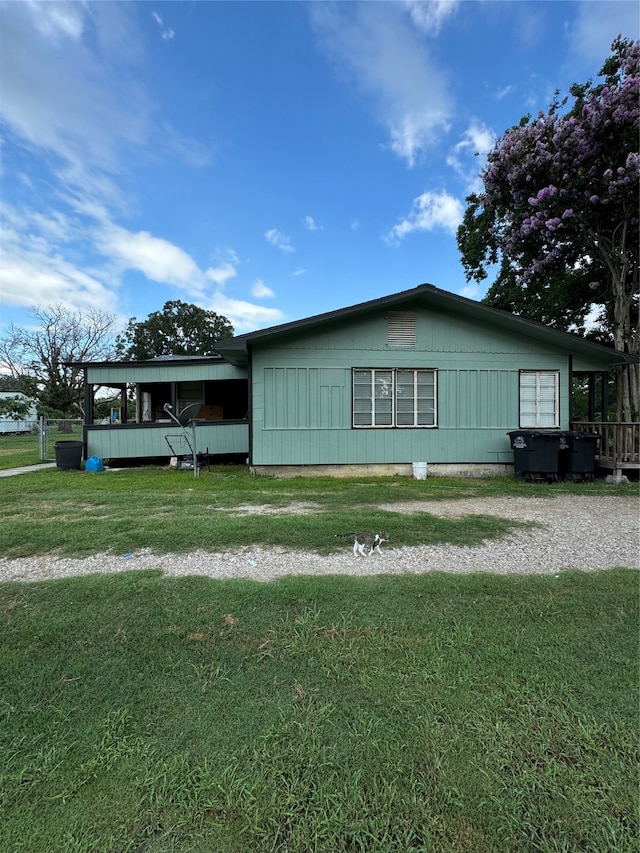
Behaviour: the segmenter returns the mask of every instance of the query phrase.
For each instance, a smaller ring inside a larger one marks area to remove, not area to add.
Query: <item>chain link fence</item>
[[[40,449],[40,461],[55,461],[55,445],[56,441],[73,440],[83,441],[83,419],[50,419],[40,418],[38,425]]]
[[[0,418],[0,435],[35,435],[39,433],[40,425],[38,420],[29,419],[23,420],[15,420],[8,418]]]

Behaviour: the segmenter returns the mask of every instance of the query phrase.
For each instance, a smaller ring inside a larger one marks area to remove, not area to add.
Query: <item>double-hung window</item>
[[[519,390],[520,428],[556,428],[560,426],[559,401],[559,371],[538,371],[522,370],[520,374]]]
[[[436,396],[437,378],[435,370],[398,368],[392,369],[371,369],[355,368],[353,372],[353,426],[357,428],[369,427],[390,428],[394,427],[411,428],[423,428],[437,426]]]

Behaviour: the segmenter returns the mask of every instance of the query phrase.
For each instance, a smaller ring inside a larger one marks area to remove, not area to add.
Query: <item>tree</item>
[[[7,417],[13,420],[24,420],[30,415],[32,405],[31,401],[23,397],[17,395],[8,397],[0,398],[0,417]]]
[[[0,377],[0,392],[22,392],[22,386],[19,379],[8,374],[2,374]]]
[[[640,42],[619,38],[613,42],[612,53],[600,71],[603,83],[574,84],[569,90],[574,100],[570,110],[557,94],[547,113],[539,113],[536,118],[526,117],[497,140],[482,175],[484,191],[469,197],[467,211],[457,234],[467,279],[484,280],[491,265],[499,265],[498,275],[486,298],[488,303],[564,329],[574,328],[585,334],[588,315],[598,312],[600,340],[608,338],[616,350],[638,354],[639,234],[638,226],[640,159],[638,140],[640,129]],[[620,371],[618,386],[618,418],[630,420],[639,413],[638,364]]]
[[[116,356],[123,360],[145,360],[164,355],[211,355],[218,341],[233,336],[234,330],[228,319],[211,311],[178,300],[166,302],[162,310],[151,313],[145,321],[138,322],[135,317],[130,319],[124,333],[116,338]]]
[[[51,417],[67,418],[84,414],[84,391],[82,371],[77,362],[106,360],[111,356],[113,348],[112,334],[116,317],[95,309],[87,311],[72,311],[60,305],[47,308],[33,308],[34,328],[22,328],[11,325],[5,338],[0,341],[0,362],[16,382],[21,392],[37,401],[39,413]]]

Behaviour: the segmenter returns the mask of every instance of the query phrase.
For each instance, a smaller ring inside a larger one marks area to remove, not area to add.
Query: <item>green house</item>
[[[86,458],[97,456],[103,459],[166,459],[192,456],[195,444],[196,453],[223,457],[238,456],[246,461],[249,447],[249,423],[247,371],[224,361],[218,354],[207,357],[162,357],[140,362],[96,362],[83,364],[85,376],[85,421],[84,434]],[[95,403],[104,389],[119,393],[119,404],[111,409],[111,417],[101,421],[95,419]],[[176,422],[182,413],[196,408],[195,421],[184,425]]]
[[[169,456],[168,444],[180,431],[165,409],[178,415],[192,403],[195,419],[183,432],[195,437],[198,452],[214,456],[242,456],[255,471],[283,475],[299,472],[411,474],[415,462],[426,462],[430,473],[486,474],[513,471],[513,454],[507,432],[519,429],[570,429],[571,391],[575,376],[585,377],[589,395],[589,420],[606,410],[606,377],[611,367],[628,360],[623,354],[425,284],[410,290],[313,317],[220,341],[217,353],[208,358],[171,358],[140,362],[108,362],[85,365],[87,413],[98,385],[121,388],[123,404],[117,423],[95,424],[89,413],[85,430],[86,454],[108,458]],[[135,413],[125,411],[126,388],[135,388]]]

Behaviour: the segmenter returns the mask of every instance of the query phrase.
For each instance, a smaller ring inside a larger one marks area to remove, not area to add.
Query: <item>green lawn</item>
[[[595,573],[563,573],[558,578],[437,575],[357,578],[286,578],[270,584],[161,576],[160,572],[131,572],[33,584],[0,584],[0,847],[12,853],[232,852],[345,853],[580,851],[638,851],[638,574],[627,569]]]
[[[0,470],[5,470],[11,468],[40,464],[40,438],[37,432],[25,434],[8,434],[0,435]]]
[[[82,427],[79,422],[67,423],[72,432],[61,432],[57,421],[48,421],[47,432],[44,444],[44,453],[47,458],[43,461],[40,457],[40,447],[41,439],[37,429],[30,433],[0,434],[0,470],[40,464],[44,461],[55,461],[55,443],[59,441],[74,440],[82,440]]]
[[[336,540],[334,534],[354,530],[392,531],[392,546],[450,543],[473,545],[500,536],[519,525],[517,521],[482,515],[482,499],[498,495],[550,497],[561,494],[637,496],[637,483],[607,486],[602,483],[527,484],[510,477],[485,479],[437,478],[417,482],[408,477],[335,479],[329,478],[298,478],[290,480],[251,476],[245,466],[215,466],[195,478],[192,472],[153,467],[97,473],[48,469],[3,479],[0,491],[0,555],[20,557],[55,551],[65,555],[80,556],[107,551],[118,555],[149,547],[155,553],[222,550],[249,544],[275,545],[326,553],[345,547],[344,540]],[[478,500],[478,514],[460,519],[439,518],[427,512],[408,513],[393,510],[392,504],[402,501],[435,501],[472,497]],[[247,506],[269,507],[270,514],[246,513]],[[293,514],[286,509],[304,504],[308,514]]]
[[[169,577],[150,571],[23,584],[0,583],[0,850],[17,853],[386,853],[638,851],[638,681],[639,573],[623,570],[525,577],[467,576],[288,577],[272,583]],[[199,475],[156,468],[95,473],[49,469],[0,480],[0,555],[12,557],[56,552],[76,556],[108,550],[117,555],[145,547],[157,552],[223,549],[249,543],[300,548],[326,553],[346,545],[333,534],[356,527],[393,530],[393,546],[440,542],[471,544],[503,535],[515,522],[481,514],[483,497],[551,497],[560,494],[637,495],[637,484],[524,484],[510,477],[489,480],[382,478],[280,480],[250,476],[244,467],[217,466]],[[378,505],[471,497],[478,500],[479,514],[465,519],[440,519],[428,512],[402,513]],[[247,513],[249,506],[267,507],[272,514]],[[302,503],[310,514],[294,515],[289,509]]]

